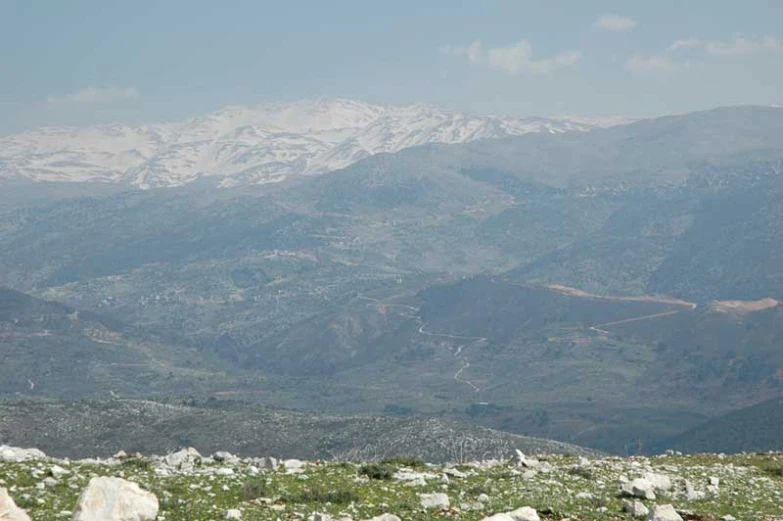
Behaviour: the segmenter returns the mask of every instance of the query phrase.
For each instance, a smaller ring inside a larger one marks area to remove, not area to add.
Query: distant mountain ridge
[[[294,175],[322,173],[346,167],[372,154],[396,152],[409,147],[431,143],[462,143],[539,132],[558,133],[587,130],[617,122],[613,120],[590,120],[583,118],[564,118],[556,119],[480,116],[444,110],[428,105],[387,106],[342,99],[308,99],[289,103],[270,103],[249,107],[230,107],[182,122],[135,126],[109,125],[80,128],[43,128],[0,138],[0,180],[30,180],[40,182],[90,182],[119,183],[142,188],[182,186],[204,179],[213,184],[224,187],[277,182]]]

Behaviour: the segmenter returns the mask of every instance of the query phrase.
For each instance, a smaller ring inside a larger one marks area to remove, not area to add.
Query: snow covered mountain
[[[95,182],[122,183],[143,188],[180,186],[205,178],[217,186],[236,186],[280,181],[292,175],[317,174],[345,167],[369,155],[430,143],[461,143],[536,132],[582,131],[606,124],[582,119],[551,119],[480,116],[448,111],[422,104],[403,106],[385,106],[340,99],[313,99],[287,103],[270,103],[252,107],[231,107],[180,123],[158,124],[138,126],[107,125],[84,128],[44,128],[0,138],[0,179],[58,182]]]

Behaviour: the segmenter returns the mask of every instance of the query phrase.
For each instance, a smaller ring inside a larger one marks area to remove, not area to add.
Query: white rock
[[[438,475],[431,473],[417,472],[405,470],[401,470],[394,473],[393,478],[394,480],[403,481],[425,481],[429,479],[433,479],[438,478]]]
[[[215,470],[215,474],[221,476],[231,476],[235,474],[235,472],[230,468],[219,468]]]
[[[480,521],[515,521],[512,517],[505,513],[499,513],[485,518]]]
[[[685,479],[684,485],[685,487],[684,494],[680,494],[688,501],[695,501],[703,499],[706,495],[705,492],[697,490],[691,482]]]
[[[57,478],[70,473],[69,471],[57,465],[55,465],[51,467],[49,471],[52,477]]]
[[[490,499],[488,495],[484,493],[482,493],[477,497],[477,501],[480,503],[486,503],[490,501]]]
[[[152,521],[156,519],[159,507],[158,498],[150,492],[141,489],[137,484],[120,478],[108,477],[97,477],[91,479],[87,487],[81,495],[77,503],[72,521]]]
[[[631,514],[636,517],[643,517],[648,516],[649,510],[641,501],[635,500],[632,501],[628,500],[622,500],[622,507],[623,511]]]
[[[656,492],[661,492],[661,493],[670,491],[672,488],[672,484],[671,479],[667,475],[656,473],[649,472],[644,474],[643,479],[645,479],[652,484]]]
[[[395,515],[387,513],[372,518],[366,521],[401,521],[400,518]]]
[[[435,508],[448,507],[450,503],[448,495],[444,493],[435,493],[431,494],[419,494],[420,502],[421,506],[425,508]]]
[[[163,461],[167,466],[180,469],[184,469],[191,468],[200,463],[203,459],[200,453],[195,448],[189,447],[180,450],[174,453],[169,454],[163,458]]]
[[[18,507],[8,493],[6,489],[0,487],[0,520],[5,521],[32,521],[25,511]]]
[[[580,492],[575,495],[575,498],[581,500],[589,500],[594,498],[594,495],[588,492]]]
[[[304,464],[301,460],[295,459],[289,459],[282,462],[285,468],[286,473],[291,474],[298,473],[303,471]]]
[[[465,478],[469,475],[466,473],[453,468],[446,468],[443,472],[453,477],[461,478]]]
[[[228,509],[223,512],[223,518],[229,520],[241,520],[242,518],[242,512],[238,509]]]
[[[509,517],[515,521],[541,521],[535,509],[529,506],[525,506],[510,512],[506,513]]]
[[[645,521],[683,521],[682,517],[678,514],[672,505],[668,504],[666,505],[657,505],[653,506],[648,515]]]
[[[656,497],[653,484],[644,478],[637,478],[628,483],[623,483],[621,489],[621,494],[625,496],[636,497],[652,500],[656,499]]]
[[[533,458],[529,458],[521,451],[517,449],[516,454],[517,465],[530,468],[537,468],[539,465],[539,461]]]
[[[213,454],[212,457],[214,461],[218,462],[235,463],[239,461],[238,457],[226,451],[218,451]]]
[[[9,445],[0,445],[0,461],[3,461],[13,463],[41,459],[45,459],[46,455],[38,449],[34,448],[27,448],[29,449],[7,446]]]

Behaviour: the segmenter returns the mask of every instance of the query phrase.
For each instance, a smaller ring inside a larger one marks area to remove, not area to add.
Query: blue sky
[[[113,2],[91,0],[57,1],[5,0],[0,6],[0,132],[7,133],[37,126],[118,121],[132,123],[183,119],[225,106],[320,96],[393,103],[421,101],[473,112],[527,115],[607,115],[646,116],[736,104],[783,104],[783,2],[772,0],[545,1],[503,0],[426,2],[422,0],[242,1],[153,1]]]

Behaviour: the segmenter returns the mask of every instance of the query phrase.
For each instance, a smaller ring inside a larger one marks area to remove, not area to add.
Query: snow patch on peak
[[[203,178],[212,178],[217,186],[235,186],[276,182],[295,175],[323,173],[348,166],[371,154],[396,152],[405,148],[432,143],[461,143],[523,134],[529,132],[554,132],[583,131],[599,126],[608,126],[607,122],[575,118],[550,119],[479,116],[441,109],[435,106],[419,103],[402,106],[386,106],[345,99],[314,98],[290,102],[275,102],[246,107],[232,106],[179,123],[140,126],[104,125],[85,128],[43,128],[0,139],[0,178],[25,179],[36,181],[127,183],[141,188],[182,186]]]

